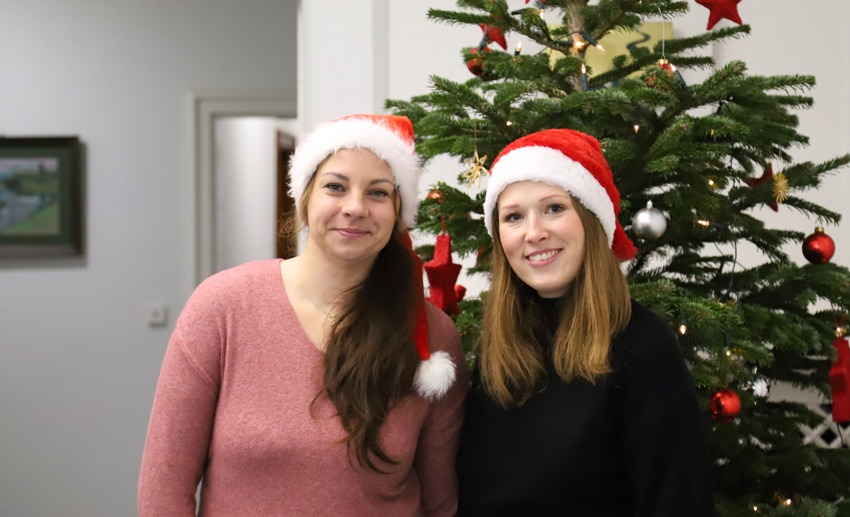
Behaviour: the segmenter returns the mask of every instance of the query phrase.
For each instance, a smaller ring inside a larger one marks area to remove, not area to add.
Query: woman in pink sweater
[[[452,515],[456,512],[457,485],[454,467],[468,378],[457,332],[448,316],[424,302],[420,264],[411,250],[407,228],[414,226],[419,166],[414,150],[412,123],[402,116],[356,115],[321,125],[298,146],[290,164],[290,192],[307,235],[302,253],[293,259],[256,261],[214,275],[199,285],[184,308],[168,345],[154,401],[141,468],[138,503],[140,516],[202,516],[345,515],[381,516]]]

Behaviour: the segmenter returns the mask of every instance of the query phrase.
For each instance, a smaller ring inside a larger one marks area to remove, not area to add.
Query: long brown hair
[[[325,395],[334,404],[347,435],[344,441],[353,448],[359,464],[379,473],[385,473],[376,465],[375,458],[386,464],[398,464],[381,446],[379,432],[389,412],[401,399],[410,393],[419,359],[413,340],[416,303],[416,259],[405,243],[406,228],[401,215],[401,198],[395,189],[396,221],[394,231],[386,246],[379,252],[365,279],[342,295],[345,306],[340,308],[325,344],[323,390],[318,396]],[[304,192],[298,219],[305,225],[307,220],[307,209],[315,178],[315,174]]]
[[[609,247],[606,234],[596,216],[574,198],[574,204],[585,230],[585,247],[583,264],[568,293],[559,301],[560,317],[553,348],[553,362],[557,373],[566,383],[580,377],[594,383],[610,371],[609,352],[612,337],[628,324],[631,314],[630,296],[626,279],[619,267],[619,262]],[[543,321],[532,304],[527,302],[529,289],[511,269],[500,241],[498,217],[494,209],[493,252],[491,262],[492,285],[485,304],[482,338],[479,345],[481,378],[484,389],[500,405],[506,408],[522,406],[537,390],[545,371],[543,349],[536,342]]]

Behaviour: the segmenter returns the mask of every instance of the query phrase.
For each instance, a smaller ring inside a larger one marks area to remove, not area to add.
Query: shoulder
[[[270,259],[250,262],[221,271],[207,278],[196,287],[183,309],[181,318],[201,317],[228,311],[259,301],[270,295],[280,282],[279,265],[280,259]]]
[[[444,312],[429,302],[425,302],[427,312],[430,341],[434,349],[439,350],[444,350],[448,347],[452,347],[456,343],[459,348],[459,336],[455,325],[451,318]],[[454,352],[452,349],[448,351]]]
[[[658,314],[638,302],[633,301],[631,317],[627,325],[615,338],[615,348],[619,347],[628,352],[642,354],[650,354],[661,353],[679,350],[678,340],[671,326]]]
[[[612,345],[612,366],[615,370],[636,370],[645,374],[679,372],[686,369],[686,365],[681,345],[672,327],[658,314],[637,302],[632,302],[632,315],[628,324],[614,339]]]
[[[279,267],[280,259],[268,259],[250,262],[230,268],[214,274],[201,282],[192,294],[192,299],[200,299],[207,303],[216,300],[229,299],[243,297],[249,294],[256,296],[258,292],[267,291],[277,286],[276,280],[280,279]]]
[[[212,275],[201,282],[196,290],[201,292],[222,290],[231,288],[236,285],[240,286],[251,285],[259,283],[264,283],[274,276],[280,277],[279,270],[280,259],[267,259],[249,262],[223,270]]]
[[[670,325],[657,313],[636,301],[631,301],[632,313],[627,329],[633,332],[638,332],[650,330],[662,332],[672,332]]]
[[[465,397],[469,387],[469,372],[459,335],[455,325],[451,318],[443,311],[426,301],[426,309],[428,318],[429,348],[431,352],[444,357],[446,353],[451,359],[453,373],[450,377],[451,388],[447,396],[438,396],[440,406],[459,404]]]
[[[457,329],[453,321],[446,313],[430,303],[426,301],[426,307],[428,316],[429,330],[429,347],[432,352],[443,351],[447,352],[450,356],[458,369],[458,374],[466,381],[467,376],[465,355]]]
[[[699,412],[693,381],[680,343],[671,326],[659,315],[638,303],[634,303],[632,317],[625,330],[613,340],[611,361],[614,383],[624,401],[624,406],[634,413],[639,411],[648,418],[679,411],[685,408],[695,412]]]

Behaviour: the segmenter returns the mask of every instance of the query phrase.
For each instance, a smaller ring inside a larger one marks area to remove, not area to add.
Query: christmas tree
[[[813,221],[813,226],[837,226],[841,215],[805,199],[805,191],[818,188],[823,178],[850,163],[850,155],[819,163],[795,162],[790,149],[809,143],[799,131],[794,110],[810,106],[814,77],[801,75],[761,76],[749,74],[743,61],[717,66],[705,48],[712,43],[745,37],[750,29],[737,15],[737,0],[696,0],[710,18],[705,33],[675,39],[663,22],[681,16],[694,5],[689,2],[666,0],[524,0],[458,0],[456,10],[430,9],[428,17],[435,22],[482,29],[480,43],[460,50],[471,76],[465,83],[432,76],[430,92],[407,100],[388,100],[387,107],[414,120],[418,150],[426,161],[441,154],[455,157],[467,164],[456,185],[438,183],[420,207],[419,230],[438,235],[435,247],[421,247],[434,301],[454,316],[472,361],[484,298],[464,299],[451,253],[475,257],[475,270],[485,275],[491,243],[482,222],[483,181],[489,162],[507,143],[525,134],[548,128],[573,128],[599,138],[622,196],[620,221],[639,249],[637,257],[623,266],[634,298],[664,316],[679,331],[681,344],[710,421],[718,515],[850,515],[845,500],[850,494],[850,450],[820,448],[802,441],[800,426],[816,426],[824,419],[809,406],[768,397],[769,386],[783,384],[822,393],[838,422],[850,420],[850,357],[841,333],[849,305],[850,271],[830,261],[835,244],[827,233],[771,228],[756,216],[762,206],[798,210]],[[663,33],[648,45],[629,45],[618,55],[608,55],[606,69],[591,60],[611,34],[649,35],[652,19]],[[755,248],[763,261],[746,266],[738,260],[739,246]],[[789,257],[782,247],[791,242],[803,247],[806,260]],[[702,81],[684,80],[686,71],[701,71]],[[507,49],[508,36],[527,46]],[[722,17],[738,24],[713,28]]]

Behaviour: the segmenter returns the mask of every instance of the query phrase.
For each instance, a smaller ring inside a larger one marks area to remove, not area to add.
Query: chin
[[[569,284],[543,284],[533,285],[529,284],[541,298],[559,298],[565,294],[569,289]]]

